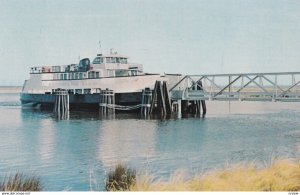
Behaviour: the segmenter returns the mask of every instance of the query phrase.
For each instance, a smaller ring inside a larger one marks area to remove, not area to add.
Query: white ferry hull
[[[164,81],[168,79],[164,76],[156,75],[142,75],[127,77],[114,77],[94,79],[76,80],[48,80],[41,78],[42,74],[33,74],[30,79],[25,82],[20,98],[23,105],[41,105],[41,108],[48,108],[52,109],[54,105],[55,96],[51,93],[53,89],[57,89],[58,88],[70,90],[83,89],[99,89],[103,90],[108,89],[113,90],[115,94],[115,103],[119,105],[136,105],[141,103],[142,99],[142,91],[146,88],[154,89],[155,81],[159,80]],[[70,94],[70,109],[82,109],[86,108],[91,109],[98,109],[100,100],[100,93],[95,92],[94,94],[93,92],[89,94]]]

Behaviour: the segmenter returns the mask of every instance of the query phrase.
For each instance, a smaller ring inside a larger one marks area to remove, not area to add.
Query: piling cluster
[[[99,107],[100,105],[100,110],[101,114],[105,115],[108,114],[114,113],[115,109],[114,107],[115,103],[115,98],[113,90],[106,88],[106,90],[101,90],[100,97],[100,102]]]
[[[151,104],[150,109],[150,114],[155,113],[161,114],[161,116],[166,116],[167,114],[171,114],[172,109],[169,95],[169,92],[167,88],[167,84],[166,81],[160,82],[162,81],[156,81],[155,84],[153,91],[153,95]]]
[[[70,101],[69,100],[69,95],[67,90],[63,89],[56,89],[54,92],[55,101],[54,102],[54,113],[60,118],[66,118],[68,117]]]

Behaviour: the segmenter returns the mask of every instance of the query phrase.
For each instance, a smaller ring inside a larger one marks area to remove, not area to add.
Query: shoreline
[[[0,86],[0,94],[9,93],[7,94],[20,93],[22,90],[22,86]]]

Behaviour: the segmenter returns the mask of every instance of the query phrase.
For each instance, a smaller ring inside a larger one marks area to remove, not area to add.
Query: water
[[[44,186],[44,190],[51,191],[70,190],[75,191],[104,190],[104,181],[106,173],[120,162],[135,169],[142,174],[148,173],[158,178],[167,180],[174,171],[182,170],[189,176],[232,163],[245,162],[256,162],[260,164],[269,163],[276,158],[287,158],[300,159],[300,103],[244,102],[208,102],[208,112],[205,118],[189,118],[162,120],[140,120],[134,115],[119,115],[113,120],[103,119],[96,113],[70,112],[70,120],[57,120],[51,112],[26,109],[21,108],[18,94],[0,94],[0,180],[10,173],[21,172],[26,174],[39,176]]]

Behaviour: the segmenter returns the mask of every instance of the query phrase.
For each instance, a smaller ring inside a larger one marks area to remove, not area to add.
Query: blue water
[[[18,171],[26,174],[39,176],[44,186],[44,190],[51,191],[69,190],[74,191],[104,190],[104,182],[105,176],[117,163],[123,163],[135,169],[141,174],[150,174],[157,178],[168,179],[175,171],[182,170],[190,176],[229,164],[241,162],[255,162],[262,165],[267,164],[278,158],[285,158],[300,159],[300,103],[226,102],[208,102],[208,112],[205,118],[193,118],[193,117],[178,119],[176,117],[168,120],[141,120],[135,115],[117,115],[115,119],[103,119],[97,113],[71,112],[69,120],[59,120],[50,112],[27,109],[21,109],[18,94],[0,94],[0,179],[11,173]]]

